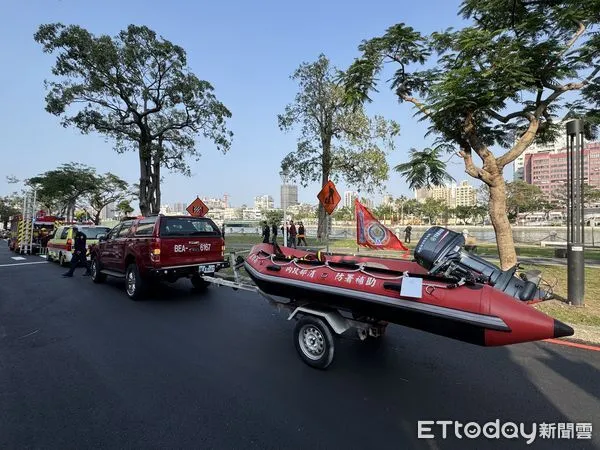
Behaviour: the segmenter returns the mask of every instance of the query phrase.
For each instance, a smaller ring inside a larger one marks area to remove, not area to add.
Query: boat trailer
[[[244,260],[241,255],[249,251],[230,252],[230,266],[234,272],[232,277],[223,276],[218,274],[201,276],[204,281],[213,285],[257,293],[279,311],[283,310],[288,312],[287,320],[295,319],[297,323],[294,329],[294,339],[295,347],[301,359],[309,366],[320,369],[326,369],[333,361],[335,353],[335,342],[337,336],[351,337],[354,332],[360,341],[379,342],[389,323],[372,318],[359,316],[354,314],[339,310],[325,305],[312,302],[306,299],[294,299],[273,296],[265,293],[255,285],[249,277],[241,274],[239,269],[243,267]]]

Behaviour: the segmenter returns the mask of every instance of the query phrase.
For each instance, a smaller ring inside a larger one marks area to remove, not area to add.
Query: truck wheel
[[[305,316],[299,320],[294,329],[294,338],[296,350],[305,363],[312,367],[320,369],[325,369],[333,362],[335,347],[334,337],[329,327],[323,320],[317,317],[309,316]]]
[[[63,267],[66,265],[66,257],[65,255],[61,253],[59,256],[59,260],[58,258],[59,264],[62,268]]]
[[[99,271],[101,270],[100,265],[96,258],[94,258],[91,262],[90,270],[91,274],[91,278],[94,283],[101,283],[105,281],[107,277],[106,274],[103,274]]]
[[[196,290],[205,290],[209,287],[209,283],[205,281],[198,275],[194,275],[191,279],[191,282],[193,286]]]
[[[138,300],[142,297],[143,293],[144,284],[139,272],[137,265],[134,262],[127,267],[125,279],[126,283],[126,292],[129,298],[133,300]]]

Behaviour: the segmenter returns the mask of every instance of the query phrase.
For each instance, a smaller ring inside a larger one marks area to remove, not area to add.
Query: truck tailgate
[[[160,241],[161,266],[167,267],[191,265],[223,261],[222,249],[223,243],[222,239],[218,237],[203,237],[200,239],[193,237],[163,237]]]

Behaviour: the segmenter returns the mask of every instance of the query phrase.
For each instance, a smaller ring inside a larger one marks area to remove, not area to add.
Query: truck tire
[[[191,282],[192,284],[195,289],[201,291],[205,290],[209,287],[209,283],[205,281],[198,275],[194,275],[193,277],[192,275]]]
[[[335,350],[335,343],[333,334],[327,324],[320,318],[313,316],[305,316],[297,322],[294,331],[294,340],[296,349],[304,362],[312,367],[320,369],[326,369],[333,361]]]
[[[97,260],[97,258],[93,258],[90,266],[91,278],[94,283],[103,283],[106,279],[107,278],[106,274],[103,274],[100,272],[101,268],[99,263]]]
[[[138,267],[134,262],[127,267],[125,275],[126,288],[126,292],[129,298],[133,300],[139,300],[143,297],[144,284],[143,280],[139,273]]]

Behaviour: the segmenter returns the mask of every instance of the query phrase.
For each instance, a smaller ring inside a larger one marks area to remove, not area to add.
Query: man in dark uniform
[[[77,227],[73,227],[74,241],[74,248],[73,253],[70,264],[71,264],[69,271],[63,274],[63,277],[72,277],[75,270],[81,263],[86,269],[84,276],[88,276],[91,275],[90,268],[88,264],[87,257],[87,244],[86,246],[87,236],[83,232],[79,231]]]

